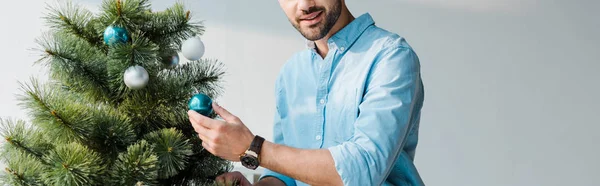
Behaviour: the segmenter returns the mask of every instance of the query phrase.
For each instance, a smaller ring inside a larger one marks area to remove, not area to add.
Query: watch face
[[[249,155],[245,155],[243,156],[242,156],[240,160],[241,160],[242,165],[250,169],[254,169],[253,170],[257,168],[259,164],[258,159],[256,157]]]

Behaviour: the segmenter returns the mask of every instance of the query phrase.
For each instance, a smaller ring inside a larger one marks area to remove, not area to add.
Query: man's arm
[[[296,179],[310,185],[342,185],[341,179],[335,168],[333,158],[327,149],[309,150],[298,149],[265,141],[262,148],[261,155],[261,166]]]
[[[308,184],[313,185],[381,185],[389,173],[394,161],[400,153],[405,141],[408,132],[412,126],[412,112],[421,89],[418,59],[410,48],[396,48],[381,56],[380,60],[372,68],[372,75],[368,80],[367,89],[360,107],[360,113],[354,125],[355,133],[352,139],[339,145],[325,149],[311,150],[293,148],[269,142],[263,144],[261,156],[262,166]]]

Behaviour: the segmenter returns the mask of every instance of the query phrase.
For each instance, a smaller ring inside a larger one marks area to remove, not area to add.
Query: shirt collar
[[[354,43],[365,30],[370,26],[376,24],[369,13],[365,13],[354,20],[339,31],[330,38],[329,38],[328,42],[330,45],[334,45],[340,48],[347,48]],[[310,49],[314,49],[316,46],[313,41],[306,40],[306,46]]]

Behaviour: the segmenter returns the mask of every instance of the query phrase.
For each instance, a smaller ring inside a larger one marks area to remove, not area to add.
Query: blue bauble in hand
[[[103,37],[104,37],[104,41],[106,45],[112,46],[116,44],[122,44],[126,43],[129,39],[129,37],[126,29],[122,27],[116,26],[111,25],[105,29]]]
[[[193,110],[205,116],[209,117],[213,112],[212,106],[212,102],[211,98],[204,94],[198,93],[200,94],[196,94],[189,100],[188,105],[190,110]]]

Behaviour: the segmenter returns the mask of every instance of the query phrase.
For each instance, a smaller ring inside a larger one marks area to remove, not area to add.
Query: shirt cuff
[[[296,184],[295,180],[289,177],[279,173],[272,171],[266,168],[263,174],[259,179],[259,180],[264,178],[267,177],[274,177],[280,180],[285,183],[286,186],[296,186]]]
[[[359,178],[366,174],[360,170],[362,169],[356,166],[361,165],[356,162],[355,158],[351,158],[352,156],[356,157],[360,157],[360,153],[356,151],[351,151],[355,149],[349,149],[344,145],[337,145],[328,148],[333,159],[334,160],[335,168],[341,179],[344,185],[370,185],[365,183],[358,183],[363,181],[364,178]],[[362,171],[367,171],[364,168]]]

